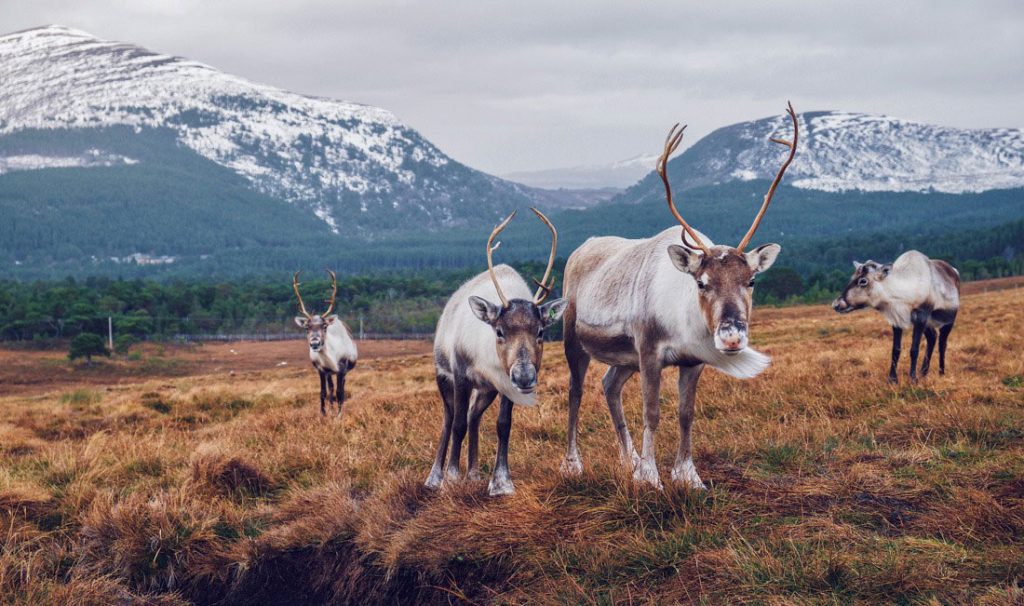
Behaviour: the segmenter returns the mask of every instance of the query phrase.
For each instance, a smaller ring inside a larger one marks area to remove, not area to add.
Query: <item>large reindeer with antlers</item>
[[[478,480],[478,432],[481,417],[497,396],[501,396],[497,425],[498,445],[495,465],[488,489],[491,496],[514,493],[508,465],[508,450],[513,404],[534,406],[545,331],[562,316],[566,303],[563,298],[543,303],[552,291],[554,280],[551,276],[557,245],[557,231],[545,215],[535,208],[530,208],[551,230],[552,242],[547,268],[534,294],[516,270],[507,265],[493,266],[493,252],[500,246],[493,241],[515,216],[514,211],[490,233],[486,247],[488,269],[462,285],[449,299],[437,324],[434,351],[437,385],[444,405],[444,417],[435,459],[425,486],[436,488],[445,480],[457,480],[460,475],[461,444],[468,430],[468,477]],[[445,464],[449,440],[452,447],[446,471]]]
[[[751,378],[763,372],[771,359],[747,346],[755,276],[771,267],[781,249],[778,244],[766,244],[744,253],[756,231],[787,168],[793,160],[798,142],[798,120],[790,103],[787,112],[793,124],[793,140],[770,139],[789,148],[789,154],[776,175],[749,230],[736,248],[715,244],[688,225],[675,206],[666,170],[668,159],[681,142],[683,131],[677,123],[669,133],[656,168],[665,186],[668,207],[681,227],[669,228],[650,239],[632,240],[614,237],[590,238],[569,257],[565,272],[565,294],[569,301],[564,322],[565,348],[570,373],[567,453],[561,467],[564,474],[582,473],[582,463],[577,444],[577,423],[585,376],[592,358],[610,365],[603,379],[604,392],[619,442],[621,460],[632,467],[634,480],[662,487],[655,459],[655,435],[659,424],[661,375],[664,367],[678,366],[680,442],[671,475],[675,483],[692,488],[705,488],[692,461],[691,433],[697,384],[705,364],[737,378]],[[626,380],[639,371],[644,411],[644,429],[641,453],[637,455],[623,412],[621,393]]]
[[[340,416],[345,397],[344,391],[347,372],[356,365],[358,355],[356,346],[347,328],[337,315],[333,314],[337,293],[336,275],[333,271],[327,270],[331,278],[332,292],[327,309],[323,314],[310,314],[306,309],[300,292],[298,279],[300,272],[296,272],[293,277],[293,286],[301,315],[295,317],[296,324],[306,330],[311,363],[318,372],[320,380],[320,410],[322,415],[326,416],[328,408],[336,404],[338,417]],[[335,392],[334,376],[337,376],[337,387]]]

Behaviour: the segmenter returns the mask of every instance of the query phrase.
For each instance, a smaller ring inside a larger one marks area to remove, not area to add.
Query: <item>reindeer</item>
[[[945,375],[945,356],[947,341],[959,310],[960,284],[959,272],[946,261],[932,260],[915,249],[902,254],[891,264],[880,264],[870,260],[864,263],[854,262],[855,272],[843,292],[832,304],[836,312],[844,314],[869,306],[881,312],[892,327],[893,341],[888,382],[898,383],[897,368],[901,347],[903,330],[913,327],[910,355],[911,365],[909,374],[912,382],[917,380],[917,362],[922,334],[927,340],[927,350],[920,369],[921,376],[927,376],[936,340],[939,347],[939,375]]]
[[[326,417],[328,407],[337,404],[337,416],[340,416],[345,397],[344,391],[347,372],[355,367],[358,355],[356,346],[347,328],[337,315],[331,313],[335,306],[337,291],[336,275],[333,271],[327,270],[332,280],[332,293],[327,309],[322,315],[309,313],[305,307],[299,289],[298,279],[300,272],[296,272],[293,277],[293,285],[301,315],[295,317],[296,324],[306,330],[311,363],[318,372],[320,379],[320,413]],[[335,392],[334,379],[337,375],[337,391]]]
[[[751,378],[764,371],[771,359],[747,346],[755,276],[771,267],[781,249],[778,244],[766,244],[748,252],[743,252],[756,231],[785,172],[794,157],[798,139],[797,117],[790,103],[788,111],[794,129],[792,141],[770,139],[789,148],[789,154],[774,179],[749,230],[736,248],[715,244],[688,225],[675,206],[666,169],[669,156],[677,149],[684,131],[676,125],[670,130],[656,168],[665,186],[668,207],[681,227],[670,228],[649,239],[632,240],[615,237],[590,238],[569,257],[565,272],[565,295],[568,300],[564,325],[565,351],[570,372],[567,453],[560,467],[566,476],[582,473],[582,463],[577,444],[577,424],[585,377],[592,358],[611,366],[603,378],[604,393],[619,443],[620,461],[632,467],[634,480],[662,488],[655,458],[655,438],[660,416],[659,403],[662,369],[672,366],[678,367],[680,441],[671,476],[675,483],[693,489],[705,488],[692,460],[691,431],[697,385],[705,364],[736,378]],[[626,381],[639,371],[644,409],[644,433],[641,453],[637,455],[623,412],[621,393]]]
[[[481,417],[497,396],[501,396],[497,426],[498,446],[494,470],[488,488],[491,496],[511,494],[515,491],[508,467],[508,445],[514,404],[533,406],[536,402],[536,390],[543,351],[544,331],[562,316],[566,303],[563,298],[543,303],[553,289],[554,277],[549,282],[557,245],[557,232],[545,215],[535,208],[530,208],[551,230],[552,242],[547,268],[534,294],[514,268],[504,265],[494,266],[492,255],[501,243],[492,245],[495,238],[515,216],[515,210],[492,231],[487,243],[488,270],[463,284],[449,299],[437,324],[434,346],[436,381],[444,405],[444,418],[434,463],[425,484],[431,488],[438,488],[443,480],[454,481],[460,477],[461,444],[468,428],[468,478],[480,479],[478,464],[478,432]],[[444,470],[449,439],[452,445],[447,470]]]

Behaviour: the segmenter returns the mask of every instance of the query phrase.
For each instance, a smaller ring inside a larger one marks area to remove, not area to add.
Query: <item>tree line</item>
[[[291,320],[298,312],[289,274],[216,281],[196,277],[163,282],[147,279],[116,279],[101,277],[30,282],[0,280],[0,341],[42,341],[68,339],[83,333],[106,335],[109,317],[121,341],[168,338],[183,334],[247,334],[298,331]],[[890,261],[905,248],[917,248],[933,257],[947,259],[957,266],[964,281],[1024,274],[1024,221],[979,233],[969,232],[942,238],[871,237],[869,244],[860,237],[789,245],[783,258],[790,263],[773,268],[757,279],[755,302],[759,304],[822,303],[831,300],[845,285],[852,271],[847,262],[856,257],[854,250],[873,250],[875,260]],[[338,314],[355,330],[362,323],[367,332],[388,334],[432,332],[444,304],[452,292],[480,269],[412,271],[338,277]],[[331,289],[325,273],[308,272],[302,276],[302,293],[310,311],[324,308]],[[524,276],[540,276],[544,270],[542,262],[515,263]],[[558,258],[555,269],[556,283],[561,287],[565,258]]]

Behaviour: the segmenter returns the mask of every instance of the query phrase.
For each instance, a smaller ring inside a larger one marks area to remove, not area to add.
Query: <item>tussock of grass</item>
[[[277,488],[277,482],[252,462],[215,446],[203,445],[195,452],[191,460],[191,486],[195,492],[213,494],[236,499],[267,497]]]

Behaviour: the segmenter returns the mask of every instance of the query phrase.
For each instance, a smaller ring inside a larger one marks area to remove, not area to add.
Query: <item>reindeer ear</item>
[[[338,320],[338,316],[335,314],[331,314],[323,318],[325,324],[329,326],[333,323]]]
[[[883,279],[888,276],[892,268],[892,264],[886,264],[881,267],[881,278],[879,279]]]
[[[568,300],[564,298],[560,298],[553,301],[550,301],[542,305],[539,310],[545,328],[549,327],[561,318],[568,304]]]
[[[308,319],[303,316],[297,316],[293,318],[295,322],[299,327],[304,329],[307,328],[308,323]]]
[[[493,325],[500,314],[501,308],[498,306],[478,296],[470,296],[469,303],[475,315],[483,322]]]
[[[748,265],[757,273],[763,272],[770,268],[774,263],[782,248],[777,244],[765,244],[745,254]]]
[[[855,271],[859,271],[864,264],[855,260],[852,262],[855,269]]]
[[[693,250],[679,245],[670,245],[667,250],[670,258],[677,269],[683,272],[692,274],[699,270],[703,256],[703,252],[697,250]]]

